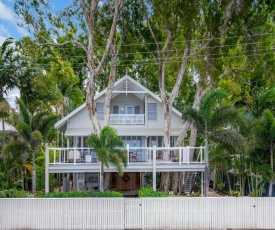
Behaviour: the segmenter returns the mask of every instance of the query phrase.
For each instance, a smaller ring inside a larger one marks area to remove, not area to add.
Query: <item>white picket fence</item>
[[[56,199],[52,198],[48,199],[0,199],[0,229],[97,229],[111,229],[115,230],[122,229],[230,229],[275,229],[275,198],[239,198],[230,197],[226,198],[121,198],[78,198],[74,199],[70,198]]]

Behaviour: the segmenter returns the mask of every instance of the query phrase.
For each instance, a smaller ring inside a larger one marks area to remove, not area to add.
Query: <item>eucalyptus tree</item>
[[[228,100],[228,96],[226,92],[219,88],[210,91],[203,97],[201,105],[199,111],[191,107],[187,107],[183,112],[183,117],[192,121],[192,122],[197,128],[199,133],[203,135],[205,139],[205,196],[208,196],[209,182],[209,160],[208,155],[209,149],[208,145],[210,140],[216,143],[220,143],[231,148],[235,146],[234,148],[244,146],[245,139],[243,137],[237,130],[244,122],[243,118],[238,110],[237,110],[231,105],[226,104],[224,100]]]
[[[74,1],[57,16],[51,12],[49,3],[44,1],[26,2],[27,1],[18,0],[16,2],[15,9],[19,16],[23,17],[23,21],[29,26],[34,33],[34,35],[40,39],[40,43],[44,44],[53,45],[60,47],[69,44],[79,47],[85,53],[87,60],[88,79],[86,87],[86,103],[89,116],[93,125],[94,132],[98,134],[100,130],[100,124],[96,112],[94,100],[94,96],[96,92],[96,83],[109,54],[113,39],[117,31],[117,23],[119,18],[119,14],[123,5],[123,0],[114,0],[113,2],[96,0],[88,1],[83,0],[79,1]],[[74,36],[72,36],[67,40],[60,43],[52,40],[51,33],[56,35],[63,34],[70,34],[72,30],[75,31]],[[102,21],[105,21],[105,27],[102,26]],[[108,12],[104,11],[107,7]],[[50,27],[47,26],[49,22]]]
[[[123,172],[122,166],[121,164],[122,162],[125,168],[127,164],[127,156],[125,153],[123,140],[119,137],[117,135],[116,130],[108,126],[104,126],[101,131],[99,135],[94,134],[94,133],[89,136],[87,140],[87,143],[89,147],[93,148],[93,149],[96,153],[98,158],[101,163],[101,170],[100,187],[100,191],[104,191],[104,166],[108,167],[111,162],[117,168],[118,174],[122,176]]]

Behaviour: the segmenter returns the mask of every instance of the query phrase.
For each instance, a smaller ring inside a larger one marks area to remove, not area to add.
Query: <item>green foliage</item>
[[[116,167],[119,174],[120,175],[122,176],[123,172],[121,164],[121,161],[123,164],[125,168],[127,164],[127,157],[125,153],[123,140],[118,136],[115,129],[108,126],[106,126],[102,128],[102,129],[99,136],[95,134],[91,134],[87,139],[87,143],[89,147],[93,148],[98,157],[99,161],[101,161],[104,166],[109,167],[109,163],[113,163]]]
[[[75,191],[72,191],[68,192],[60,192],[48,193],[44,195],[38,194],[38,197],[53,198],[69,198],[86,197],[102,198],[105,197],[123,197],[123,194],[119,192],[114,191],[96,192],[91,192]]]
[[[138,197],[142,198],[143,197],[169,197],[169,193],[165,192],[158,191],[154,191],[152,187],[143,187],[139,190],[138,195]]]
[[[0,198],[25,198],[30,196],[29,192],[21,190],[11,189],[7,189],[9,190],[4,190],[0,191]]]

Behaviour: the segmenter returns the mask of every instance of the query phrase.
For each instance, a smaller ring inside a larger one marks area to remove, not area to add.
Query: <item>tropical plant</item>
[[[22,146],[20,151],[14,153],[14,154],[25,155],[24,159],[22,163],[30,162],[29,159],[30,157],[32,168],[31,166],[32,176],[32,192],[35,193],[36,191],[36,158],[37,154],[41,152],[39,150],[44,142],[49,141],[49,135],[52,130],[52,126],[57,120],[57,116],[49,111],[39,111],[35,114],[31,114],[24,102],[21,99],[17,98],[17,103],[19,107],[19,114],[20,112],[19,120],[16,127],[18,132],[19,132],[20,136],[19,140],[11,141],[5,148],[5,152],[9,153],[13,147],[18,145]]]
[[[269,197],[270,195],[271,197],[274,178],[274,162],[275,140],[275,117],[273,113],[269,110],[265,110],[260,118],[255,121],[257,122],[254,122],[253,129],[253,133],[255,138],[256,146],[253,151],[253,154],[256,154],[258,159],[264,165],[269,165],[269,177],[270,182]]]
[[[127,156],[125,153],[123,140],[118,136],[115,129],[108,126],[104,126],[101,131],[99,135],[93,134],[90,135],[87,140],[87,143],[89,147],[93,148],[93,149],[97,155],[98,158],[101,163],[100,189],[100,191],[104,191],[104,166],[109,167],[109,163],[111,163],[115,165],[117,169],[118,173],[118,174],[122,176],[123,172],[122,166],[121,164],[122,162],[125,168],[127,164]]]
[[[191,107],[187,107],[183,112],[183,118],[191,120],[197,128],[199,133],[203,135],[205,139],[205,195],[208,196],[209,182],[209,161],[208,157],[209,147],[208,145],[210,140],[216,143],[222,143],[223,145],[236,150],[240,149],[244,144],[245,140],[242,135],[238,132],[238,128],[244,124],[244,120],[239,111],[233,106],[227,103],[226,105],[226,99],[228,102],[228,95],[225,91],[220,88],[215,89],[210,91],[206,94],[202,100],[201,106],[199,110],[197,110]]]

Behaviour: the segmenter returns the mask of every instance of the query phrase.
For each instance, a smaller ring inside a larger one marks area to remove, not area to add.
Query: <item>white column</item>
[[[129,165],[129,157],[130,159],[129,150],[129,145],[128,143],[126,149],[127,147],[127,165]]]
[[[149,95],[145,94],[145,106],[144,110],[145,118],[144,116],[145,122],[145,127],[148,128],[148,96]]]
[[[152,172],[153,176],[152,174],[153,184],[153,190],[156,191],[156,146],[153,146],[153,174]]]
[[[49,172],[48,168],[49,164],[49,147],[50,146],[46,145],[46,149],[45,164],[45,193],[49,193]]]

